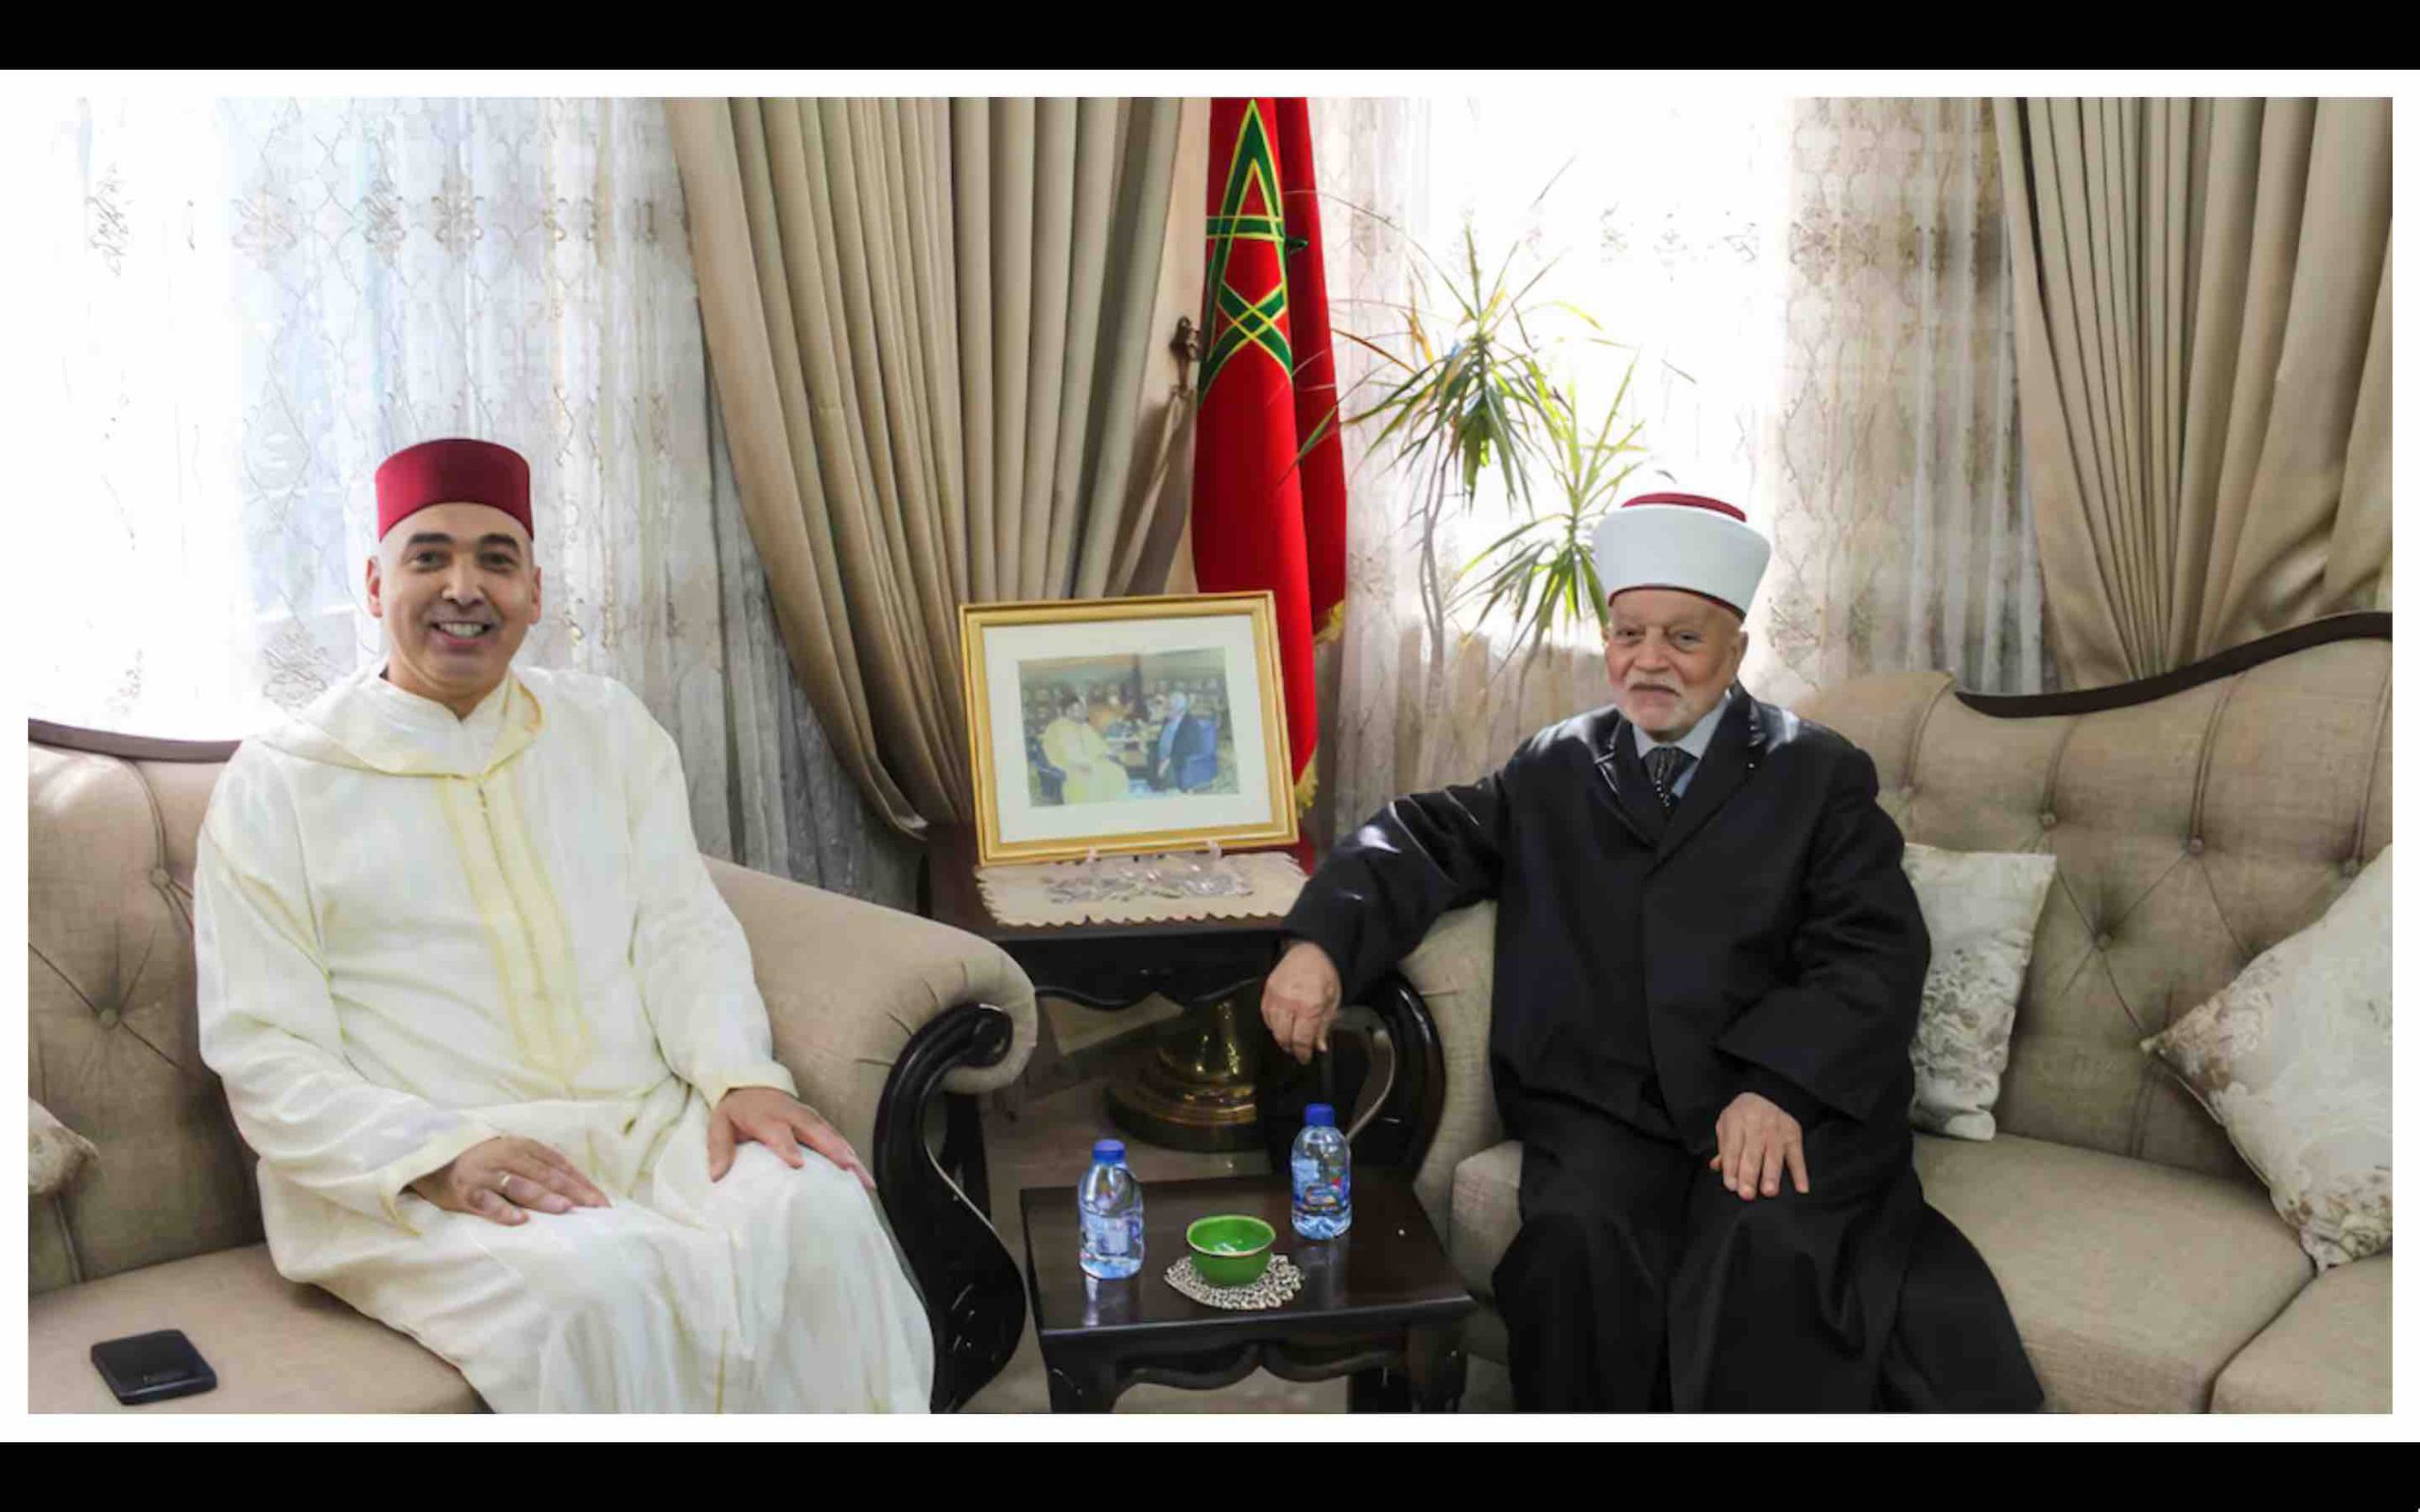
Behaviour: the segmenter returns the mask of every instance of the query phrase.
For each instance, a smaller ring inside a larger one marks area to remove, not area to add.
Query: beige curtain
[[[964,601],[1112,596],[1150,588],[1156,524],[1178,496],[1165,487],[1183,410],[1167,338],[1185,294],[1166,255],[1180,135],[1179,100],[676,100],[670,107],[712,369],[750,530],[765,566],[794,669],[837,756],[889,821],[906,833],[972,816],[956,615]]]
[[[2005,100],[1996,101],[2016,270],[2020,397],[2052,637],[2066,687],[2092,687],[2146,677],[2325,613],[2385,606],[2391,530],[2391,102],[2384,100]]]

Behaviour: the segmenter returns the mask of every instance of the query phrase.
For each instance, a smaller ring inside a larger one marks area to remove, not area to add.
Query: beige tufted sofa
[[[233,747],[102,735],[35,723],[31,731],[28,829],[29,1073],[31,1095],[99,1151],[60,1193],[29,1199],[28,1405],[36,1412],[452,1412],[482,1407],[463,1377],[407,1336],[363,1317],[323,1292],[279,1278],[265,1246],[252,1165],[198,1044],[191,914],[196,841],[213,785]],[[934,1315],[939,1351],[936,1405],[958,1406],[1005,1363],[1024,1327],[1023,1282],[982,1214],[982,1160],[971,1096],[1014,1079],[1035,1044],[1034,997],[1028,978],[997,946],[937,923],[708,859],[709,869],[747,933],[781,1057],[803,1091],[874,1165],[889,1220]],[[217,1390],[134,1409],[120,1408],[87,1358],[93,1343],[164,1328],[182,1329],[217,1372]],[[930,1125],[948,1125],[947,1178],[927,1149]]]
[[[1927,1197],[1973,1240],[2000,1280],[2052,1409],[2085,1412],[2386,1412],[2391,1410],[2392,1255],[2378,1255],[2320,1276],[2213,1119],[2136,1044],[2204,1001],[2257,954],[2313,921],[2392,838],[2389,615],[2355,614],[2325,619],[2142,684],[2040,698],[1962,698],[1942,673],[1866,677],[1811,697],[1798,712],[1848,736],[1875,758],[1886,806],[1910,840],[1950,850],[2053,852],[2059,872],[2039,924],[1996,1114],[1999,1135],[1985,1143],[1917,1135],[1916,1161]],[[1495,905],[1482,903],[1442,919],[1400,971],[1425,1000],[1443,1042],[1444,1102],[1415,1183],[1468,1285],[1490,1303],[1490,1278],[1517,1228],[1520,1146],[1502,1138],[1485,1066]],[[1473,1352],[1504,1359],[1502,1322],[1490,1304],[1472,1326]]]

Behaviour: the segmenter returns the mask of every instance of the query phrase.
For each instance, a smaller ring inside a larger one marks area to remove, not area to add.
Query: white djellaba
[[[745,1143],[722,1182],[707,1180],[708,1110],[733,1087],[797,1089],[777,1061],[743,933],[707,877],[692,836],[676,749],[632,694],[606,678],[527,667],[510,675],[466,718],[383,681],[373,667],[335,687],[301,716],[239,748],[216,790],[199,846],[196,924],[201,1045],[254,1152],[270,1253],[281,1275],[319,1285],[451,1360],[495,1411],[925,1411],[934,1367],[928,1321],[872,1199],[853,1176],[811,1152],[796,1171],[762,1144]],[[406,1184],[500,1133],[551,1143],[612,1197],[612,1205],[504,1226],[424,1202]]]

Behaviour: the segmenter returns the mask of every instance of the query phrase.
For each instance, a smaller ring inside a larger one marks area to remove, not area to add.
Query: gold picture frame
[[[1100,855],[1294,845],[1299,837],[1271,593],[1261,592],[1093,600],[968,604],[959,610],[964,699],[971,751],[980,863],[1038,862]]]

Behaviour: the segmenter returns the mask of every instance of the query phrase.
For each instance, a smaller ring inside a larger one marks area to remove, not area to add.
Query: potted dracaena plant
[[[1575,385],[1554,382],[1550,343],[1537,335],[1557,316],[1596,333],[1597,321],[1569,302],[1537,297],[1551,263],[1513,284],[1517,249],[1490,272],[1482,266],[1475,235],[1465,228],[1460,264],[1448,267],[1412,241],[1411,299],[1385,307],[1405,321],[1396,336],[1408,355],[1347,331],[1338,333],[1374,354],[1380,366],[1362,384],[1378,389],[1377,398],[1343,423],[1379,425],[1372,444],[1396,443],[1389,467],[1408,471],[1415,480],[1409,524],[1419,539],[1419,588],[1429,649],[1423,691],[1423,729],[1439,730],[1443,722],[1451,616],[1475,601],[1474,631],[1500,613],[1512,620],[1513,648],[1495,675],[1517,664],[1515,698],[1535,659],[1562,626],[1604,621],[1592,551],[1595,527],[1644,460],[1640,421],[1622,421],[1636,358],[1632,359],[1600,418],[1582,410]],[[1469,511],[1489,471],[1500,479],[1515,524],[1450,570],[1441,557],[1448,517]],[[1431,286],[1443,290],[1442,305],[1430,302]]]

